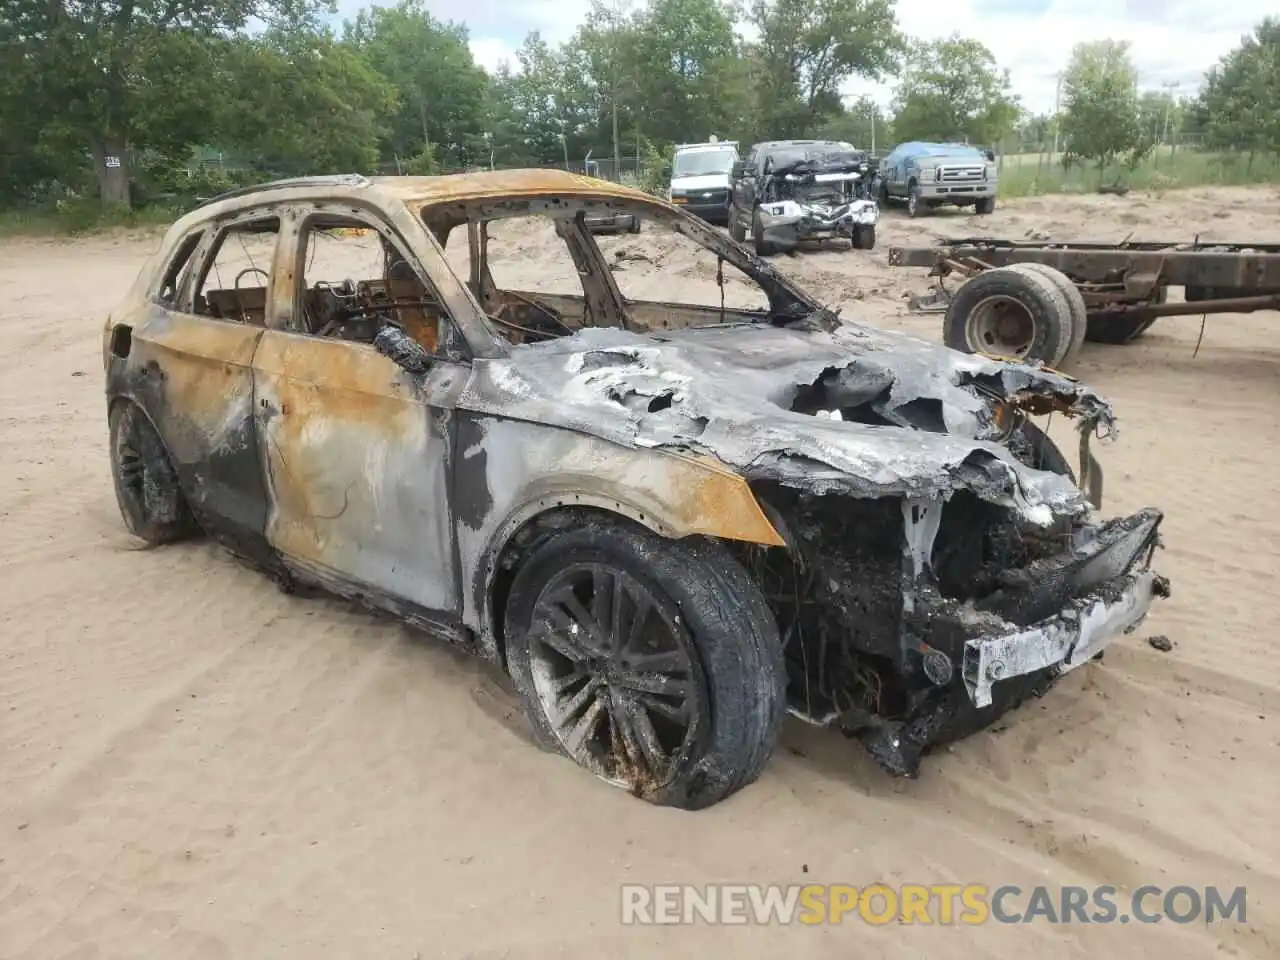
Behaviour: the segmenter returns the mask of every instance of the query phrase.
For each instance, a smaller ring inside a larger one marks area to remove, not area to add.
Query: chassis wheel
[[[1127,316],[1096,315],[1088,317],[1084,339],[1093,342],[1115,345],[1127,344],[1141,337],[1158,318],[1153,317],[1143,319]],[[1162,304],[1166,302],[1168,293],[1167,285],[1156,288],[1151,300],[1151,304]]]
[[[869,250],[874,249],[876,240],[876,227],[872,224],[856,224],[853,228],[851,241],[853,250]]]
[[[1070,308],[1064,295],[1049,278],[1040,273],[1016,265],[988,270],[968,280],[953,297],[944,320],[944,343],[953,349],[1052,364],[1071,336]]]
[[[785,710],[785,671],[777,629],[766,602],[744,569],[721,545],[708,541],[670,541],[638,528],[602,518],[549,534],[529,555],[513,581],[506,616],[507,655],[511,675],[538,739],[608,782],[656,804],[695,809],[710,806],[756,779],[772,751]]]
[[[168,543],[194,535],[198,530],[181,490],[177,475],[162,441],[149,420],[133,402],[121,401],[112,406],[109,414],[110,454],[113,479],[119,508],[127,529],[136,536],[153,545]]]
[[[1062,272],[1045,264],[1027,263],[1018,266],[1037,272],[1050,279],[1064,296],[1070,311],[1071,330],[1070,336],[1063,344],[1062,355],[1057,357],[1050,365],[1061,368],[1078,354],[1086,335],[1088,320],[1087,306],[1078,287]]]

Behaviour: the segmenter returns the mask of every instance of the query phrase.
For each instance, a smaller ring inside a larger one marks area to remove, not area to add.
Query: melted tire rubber
[[[747,572],[722,544],[704,539],[669,540],[619,518],[593,517],[583,523],[549,532],[532,548],[514,578],[506,606],[505,631],[508,668],[534,732],[544,747],[564,755],[534,692],[528,630],[539,594],[552,577],[568,564],[588,561],[612,565],[641,581],[651,591],[672,601],[682,614],[705,680],[710,723],[703,737],[664,785],[636,794],[655,804],[694,810],[709,807],[756,780],[772,753],[786,712],[786,678],[782,647],[774,618],[762,594]]]

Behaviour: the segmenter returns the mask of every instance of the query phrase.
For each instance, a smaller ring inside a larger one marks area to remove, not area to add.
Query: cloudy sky
[[[1240,41],[1240,37],[1276,8],[1276,0],[1236,0],[1212,2],[1185,0],[951,0],[941,5],[910,0],[899,4],[898,21],[906,34],[931,40],[955,32],[981,40],[992,50],[1000,64],[1010,70],[1014,89],[1028,109],[1041,113],[1052,109],[1057,75],[1076,42],[1106,38],[1129,40],[1143,89],[1159,90],[1164,82],[1178,82],[1178,93],[1193,93],[1203,72]],[[490,69],[511,56],[527,32],[538,28],[550,42],[567,40],[581,20],[589,0],[428,0],[427,6],[439,19],[465,22],[469,27],[473,52],[480,63]],[[887,104],[893,88],[854,80],[845,87],[849,94],[868,94]],[[340,15],[350,16],[368,0],[339,0]]]

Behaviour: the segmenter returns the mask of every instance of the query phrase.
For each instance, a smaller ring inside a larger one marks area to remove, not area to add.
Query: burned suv
[[[1162,515],[1152,508],[1105,522],[1094,514],[1102,479],[1088,440],[1114,422],[1107,402],[1077,382],[1038,367],[967,354],[842,319],[714,228],[638,190],[558,171],[528,170],[438,177],[313,177],[264,185],[217,199],[178,220],[105,325],[103,347],[110,463],[124,525],[152,545],[207,534],[288,588],[322,588],[388,613],[504,667],[541,742],[600,777],[654,803],[705,808],[755,780],[770,756],[785,713],[858,737],[887,771],[912,776],[925,749],[986,724],[1138,623],[1167,584],[1149,567]],[[688,241],[715,279],[715,305],[672,302],[675,284],[652,278],[665,300],[623,294],[629,261],[607,256],[589,226],[590,217],[633,214]],[[535,219],[559,245],[576,292],[529,289],[548,270],[526,259]],[[1030,416],[1052,413],[1078,420],[1080,480]],[[748,283],[761,295],[756,308],[736,299]],[[498,263],[504,243],[524,256]]]
[[[880,210],[868,189],[876,166],[867,154],[844,141],[788,140],[755,144],[744,161],[734,166],[728,229],[735,240],[742,243],[750,232],[757,254],[764,257],[781,249],[793,249],[803,242],[840,238],[850,239],[853,249],[873,249]]]

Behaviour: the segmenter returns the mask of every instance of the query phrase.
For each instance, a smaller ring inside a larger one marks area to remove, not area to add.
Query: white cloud
[[[1128,40],[1143,89],[1160,89],[1163,82],[1179,82],[1179,92],[1193,94],[1204,71],[1239,42],[1241,37],[1266,16],[1275,12],[1275,0],[1236,0],[1215,4],[1189,0],[952,0],[941,7],[915,0],[898,3],[898,22],[907,35],[934,40],[955,32],[980,40],[990,48],[1001,66],[1010,69],[1013,87],[1028,109],[1041,113],[1053,108],[1057,73],[1065,66],[1074,43],[1105,38]],[[528,0],[516,5],[507,0],[430,0],[427,5],[436,18],[465,22],[470,29],[471,47],[478,62],[490,70],[513,55],[526,33],[537,28],[553,44],[569,38],[587,12],[590,0]],[[886,104],[892,96],[892,84],[874,84],[854,79],[845,88],[849,94],[867,94]],[[339,0],[340,15],[351,16],[364,4],[359,0]]]

